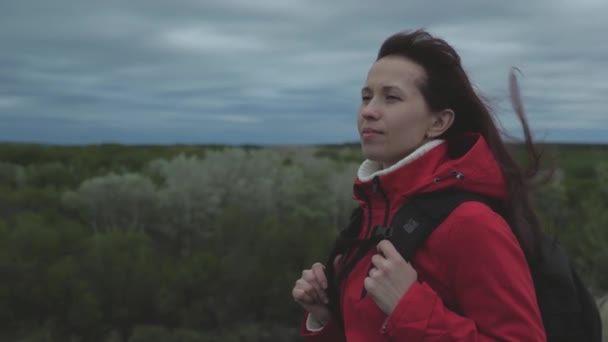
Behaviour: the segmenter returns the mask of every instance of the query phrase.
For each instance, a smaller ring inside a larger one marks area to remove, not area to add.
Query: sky
[[[453,45],[462,57],[463,65],[481,94],[489,98],[503,127],[512,135],[519,136],[521,129],[509,102],[508,77],[511,66],[520,69],[519,80],[526,111],[537,140],[548,142],[608,143],[608,19],[608,0],[521,0],[503,1],[469,0],[398,1],[324,0],[133,0],[125,1],[57,0],[0,0],[0,141],[57,144],[121,143],[126,144],[325,144],[357,141],[356,117],[360,102],[360,90],[383,40],[395,32],[423,28]]]

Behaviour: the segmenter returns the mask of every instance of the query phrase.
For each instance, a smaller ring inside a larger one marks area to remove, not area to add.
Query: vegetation
[[[68,147],[0,144],[0,341],[188,342],[203,341],[296,341],[301,311],[291,298],[291,288],[303,269],[325,254],[337,229],[343,226],[354,204],[351,198],[353,177],[361,157],[356,145],[305,147],[149,146],[108,145]],[[535,190],[533,198],[547,230],[556,234],[575,258],[576,264],[598,296],[608,291],[608,167],[608,146],[545,146],[557,169],[552,181]]]

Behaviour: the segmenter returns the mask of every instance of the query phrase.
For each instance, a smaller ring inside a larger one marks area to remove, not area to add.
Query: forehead
[[[406,89],[414,87],[426,78],[426,74],[423,68],[419,65],[404,57],[392,56],[388,56],[379,60],[372,65],[368,73],[365,86],[371,88],[390,86]]]

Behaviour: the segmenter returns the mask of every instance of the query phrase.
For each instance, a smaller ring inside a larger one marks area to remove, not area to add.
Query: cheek
[[[426,121],[420,116],[409,115],[407,116],[403,115],[394,117],[387,124],[387,129],[388,133],[387,138],[387,142],[391,147],[391,149],[398,150],[404,149],[409,150],[423,139],[426,132]]]
[[[407,108],[410,110],[405,110],[400,113],[400,115],[394,115],[390,118],[389,127],[394,131],[407,132],[407,136],[413,137],[419,135],[418,133],[424,131],[428,128],[429,122],[429,118],[423,111],[417,110],[413,110],[413,108]]]
[[[416,120],[410,115],[403,113],[404,114],[399,113],[402,115],[395,115],[390,117],[390,120],[387,120],[387,129],[392,137],[396,138],[410,135],[411,132],[416,124]]]
[[[363,118],[360,112],[357,115],[356,119],[357,123],[357,128],[360,130],[364,120],[363,119]]]

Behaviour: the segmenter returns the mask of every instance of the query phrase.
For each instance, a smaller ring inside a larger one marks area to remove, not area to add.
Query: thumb
[[[341,272],[342,266],[343,268],[342,259],[342,255],[340,254],[339,256],[338,254],[334,260],[334,269],[337,273]]]

